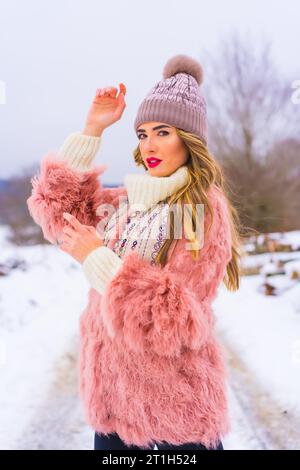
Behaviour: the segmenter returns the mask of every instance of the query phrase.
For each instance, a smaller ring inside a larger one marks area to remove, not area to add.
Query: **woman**
[[[95,449],[152,449],[156,443],[158,449],[192,449],[223,450],[222,437],[230,430],[226,390],[227,375],[222,351],[214,332],[214,316],[211,305],[222,280],[230,291],[239,288],[239,255],[238,218],[225,193],[223,174],[207,147],[206,105],[199,89],[203,79],[202,66],[190,56],[178,55],[169,59],[164,68],[163,79],[154,86],[141,104],[134,125],[140,143],[134,154],[135,163],[145,169],[145,174],[127,174],[120,188],[103,188],[98,178],[106,166],[93,167],[92,163],[98,150],[104,129],[120,119],[125,108],[126,85],[120,83],[120,92],[114,87],[97,90],[83,132],[75,132],[68,137],[58,153],[50,152],[43,158],[40,174],[32,179],[32,194],[27,201],[32,218],[42,227],[44,237],[52,243],[60,242],[60,248],[79,262],[90,285],[88,304],[80,319],[80,395],[83,400],[87,421],[95,431]]]

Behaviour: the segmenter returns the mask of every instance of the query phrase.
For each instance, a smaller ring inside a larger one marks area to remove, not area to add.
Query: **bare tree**
[[[297,181],[297,171],[292,171],[283,165],[299,166],[299,152],[300,106],[296,106],[292,101],[292,87],[293,77],[290,81],[281,76],[272,57],[270,42],[259,43],[234,32],[232,35],[220,41],[217,54],[210,54],[205,61],[206,78],[204,82],[204,90],[208,105],[209,134],[210,148],[213,154],[220,160],[232,191],[231,198],[238,208],[243,222],[258,230],[264,231],[300,228],[300,220],[291,215],[296,211],[296,200],[300,201],[299,185]],[[290,152],[289,147],[293,143],[294,150]],[[282,153],[284,149],[284,160]]]
[[[40,227],[36,225],[29,213],[26,201],[31,193],[31,185],[30,181],[33,174],[37,171],[37,167],[29,167],[23,169],[17,174],[10,178],[5,188],[0,193],[0,223],[8,225],[11,229],[11,241],[19,245],[25,244],[46,243],[45,239],[43,237]]]

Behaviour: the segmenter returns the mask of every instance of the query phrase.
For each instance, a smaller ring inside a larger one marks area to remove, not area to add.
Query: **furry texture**
[[[227,406],[226,385],[227,373],[222,359],[223,354],[214,334],[214,319],[211,303],[216,296],[217,288],[223,278],[227,264],[231,257],[231,239],[225,204],[218,189],[210,192],[215,214],[214,223],[198,261],[194,261],[185,247],[186,239],[179,240],[168,258],[166,267],[151,266],[134,252],[126,256],[122,267],[108,285],[102,297],[95,289],[90,291],[89,304],[81,319],[81,337],[82,341],[80,365],[81,374],[80,391],[85,407],[87,420],[94,429],[104,434],[116,431],[128,445],[135,444],[145,448],[151,448],[155,442],[167,442],[178,445],[188,442],[200,442],[207,446],[215,446],[230,429]]]
[[[188,442],[200,442],[207,446],[215,446],[229,430],[226,385],[227,374],[223,361],[223,352],[214,334],[214,317],[211,305],[231,256],[231,239],[225,203],[219,190],[212,187],[210,194],[215,216],[212,230],[206,240],[198,260],[194,261],[185,247],[186,239],[178,240],[168,254],[168,261],[165,267],[151,266],[134,252],[125,257],[122,267],[108,284],[103,297],[94,289],[90,289],[88,303],[80,319],[80,352],[79,371],[80,375],[79,392],[83,403],[87,421],[96,432],[107,434],[116,431],[128,446],[133,444],[149,449],[157,442],[179,445]],[[99,167],[83,173],[75,171],[48,155],[42,163],[41,174],[33,179],[33,190],[27,204],[35,221],[40,224],[47,239],[53,241],[62,228],[62,212],[67,211],[72,213],[84,223],[97,224],[96,206],[101,202],[117,203],[117,197],[124,194],[124,188],[105,190],[96,178],[103,170]],[[205,225],[209,221],[205,213]]]
[[[43,157],[40,168],[40,174],[35,176],[31,179],[32,189],[32,194],[27,200],[27,205],[30,213],[36,223],[41,226],[43,233],[45,239],[54,244],[61,233],[61,231],[66,222],[63,216],[63,212],[68,212],[74,215],[81,223],[95,226],[100,222],[105,220],[105,204],[109,204],[113,207],[117,207],[119,201],[119,197],[127,194],[125,187],[113,188],[103,188],[101,183],[98,177],[105,171],[106,165],[99,165],[87,171],[77,171],[69,167],[67,162],[61,160],[56,152],[49,152]],[[96,210],[102,205],[103,210]]]
[[[203,69],[199,62],[193,58],[183,54],[178,54],[178,55],[171,57],[166,63],[163,70],[163,78],[167,79],[171,77],[177,73],[187,73],[193,76],[196,80],[199,86],[203,81]]]

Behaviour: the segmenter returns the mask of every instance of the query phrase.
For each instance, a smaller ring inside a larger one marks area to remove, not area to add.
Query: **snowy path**
[[[295,410],[295,415],[281,407],[268,392],[264,390],[254,375],[247,368],[241,359],[228,344],[225,345],[224,340],[222,340],[223,344],[226,348],[227,358],[230,368],[230,394],[232,418],[234,432],[233,436],[229,436],[228,442],[226,448],[236,449],[240,448],[240,442],[245,441],[243,449],[256,450],[254,449],[267,450],[295,450],[300,448],[300,418]],[[238,447],[234,445],[237,437]]]
[[[272,401],[271,397],[263,392],[232,349],[226,344],[231,377],[229,393],[232,431],[223,441],[225,450],[247,449],[251,450],[284,449],[297,449],[297,436],[294,419],[287,415]],[[77,337],[72,340],[68,352],[57,362],[56,373],[43,404],[35,410],[35,414],[27,428],[17,440],[17,449],[54,450],[93,449],[93,431],[86,425],[78,395],[77,384],[77,360],[78,342]]]
[[[74,337],[70,345],[69,351],[57,361],[56,373],[43,404],[35,410],[35,414],[27,428],[17,440],[17,448],[23,450],[33,449],[38,450],[88,450],[93,448],[93,430],[88,427],[85,423],[82,407],[79,400],[77,382],[77,361],[78,339]]]

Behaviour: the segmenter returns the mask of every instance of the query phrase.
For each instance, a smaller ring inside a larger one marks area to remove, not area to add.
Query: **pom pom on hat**
[[[187,73],[193,76],[196,80],[199,86],[203,81],[203,71],[202,67],[198,61],[191,57],[183,54],[179,54],[170,58],[166,63],[163,70],[163,78],[167,79],[171,77],[177,73]]]

